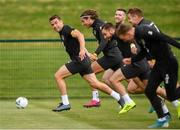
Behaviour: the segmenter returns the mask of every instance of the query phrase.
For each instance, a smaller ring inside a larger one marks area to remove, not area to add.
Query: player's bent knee
[[[60,74],[62,73],[56,72],[54,76],[55,76],[55,79],[62,79],[64,77]]]
[[[131,94],[134,94],[135,93],[133,89],[129,87],[127,87],[127,92]]]
[[[107,79],[104,75],[101,80],[104,82],[108,81],[107,80]]]
[[[114,84],[118,83],[117,82],[116,78],[112,77],[109,78],[110,83],[114,85]]]
[[[87,80],[90,86],[96,89],[98,88],[99,81],[96,79],[89,79]]]
[[[102,77],[102,81],[107,84],[109,84],[110,80],[109,82],[109,78],[105,77]]]

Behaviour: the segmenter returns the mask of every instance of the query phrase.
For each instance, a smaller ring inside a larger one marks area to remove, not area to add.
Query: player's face
[[[120,35],[119,34],[119,38],[126,42],[130,42],[133,41],[134,37],[134,36],[129,30],[127,33]]]
[[[116,23],[120,23],[124,22],[125,18],[126,18],[126,14],[122,11],[116,11],[115,14],[114,19],[115,17],[115,21]]]
[[[92,23],[92,21],[90,17],[85,17],[87,18],[81,18],[81,21],[82,25],[88,27],[88,28],[91,27]]]
[[[60,32],[63,26],[63,24],[62,20],[60,20],[56,18],[52,20],[51,19],[50,23],[52,27],[56,32]]]
[[[131,25],[132,23],[132,26],[134,26],[138,25],[138,17],[139,16],[135,15],[128,14],[128,20]]]
[[[112,27],[111,29],[107,29],[106,31],[106,29],[102,29],[102,34],[105,40],[110,40],[115,32],[115,31]]]

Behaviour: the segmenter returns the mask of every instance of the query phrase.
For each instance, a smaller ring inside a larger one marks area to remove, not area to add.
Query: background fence
[[[65,51],[64,52],[64,47],[60,44],[59,39],[47,39],[43,40],[39,39],[40,40],[0,40],[0,98],[15,98],[19,96],[24,96],[30,98],[51,98],[58,97],[59,93],[56,87],[56,83],[54,79],[54,75],[60,66],[67,62],[68,62],[69,58]],[[78,98],[85,97],[91,97],[91,92],[89,86],[78,74],[67,79],[68,91],[70,97]],[[89,51],[93,52],[97,46],[95,39],[86,39],[87,42],[86,46]],[[180,61],[180,53],[178,49],[174,48],[172,49]],[[101,93],[101,96],[107,97],[105,95]],[[98,78],[101,79],[101,73]]]

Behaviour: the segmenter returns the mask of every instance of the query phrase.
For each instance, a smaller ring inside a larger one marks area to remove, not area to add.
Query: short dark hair
[[[127,13],[127,14],[136,15],[140,17],[143,17],[143,11],[141,9],[137,8],[130,8]]]
[[[128,12],[126,10],[122,8],[119,8],[115,10],[118,11],[123,11],[124,13]]]
[[[111,28],[115,29],[115,27],[112,23],[108,22],[109,23],[106,23],[103,25],[101,29],[103,29],[107,30]]]
[[[61,20],[61,17],[57,15],[54,15],[50,17],[49,20],[50,21],[51,21],[57,18],[57,19]]]
[[[127,24],[120,24],[117,28],[116,30],[116,34],[117,36],[126,34],[132,27],[131,25]]]
[[[98,19],[98,15],[96,11],[97,10],[89,9],[87,10],[85,10],[80,16],[81,18],[85,18],[90,17],[92,19]]]

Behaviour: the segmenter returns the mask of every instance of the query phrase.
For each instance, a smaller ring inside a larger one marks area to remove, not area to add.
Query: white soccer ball
[[[16,100],[16,107],[20,109],[22,109],[26,107],[27,107],[28,103],[28,102],[27,98],[23,97],[18,97]]]

